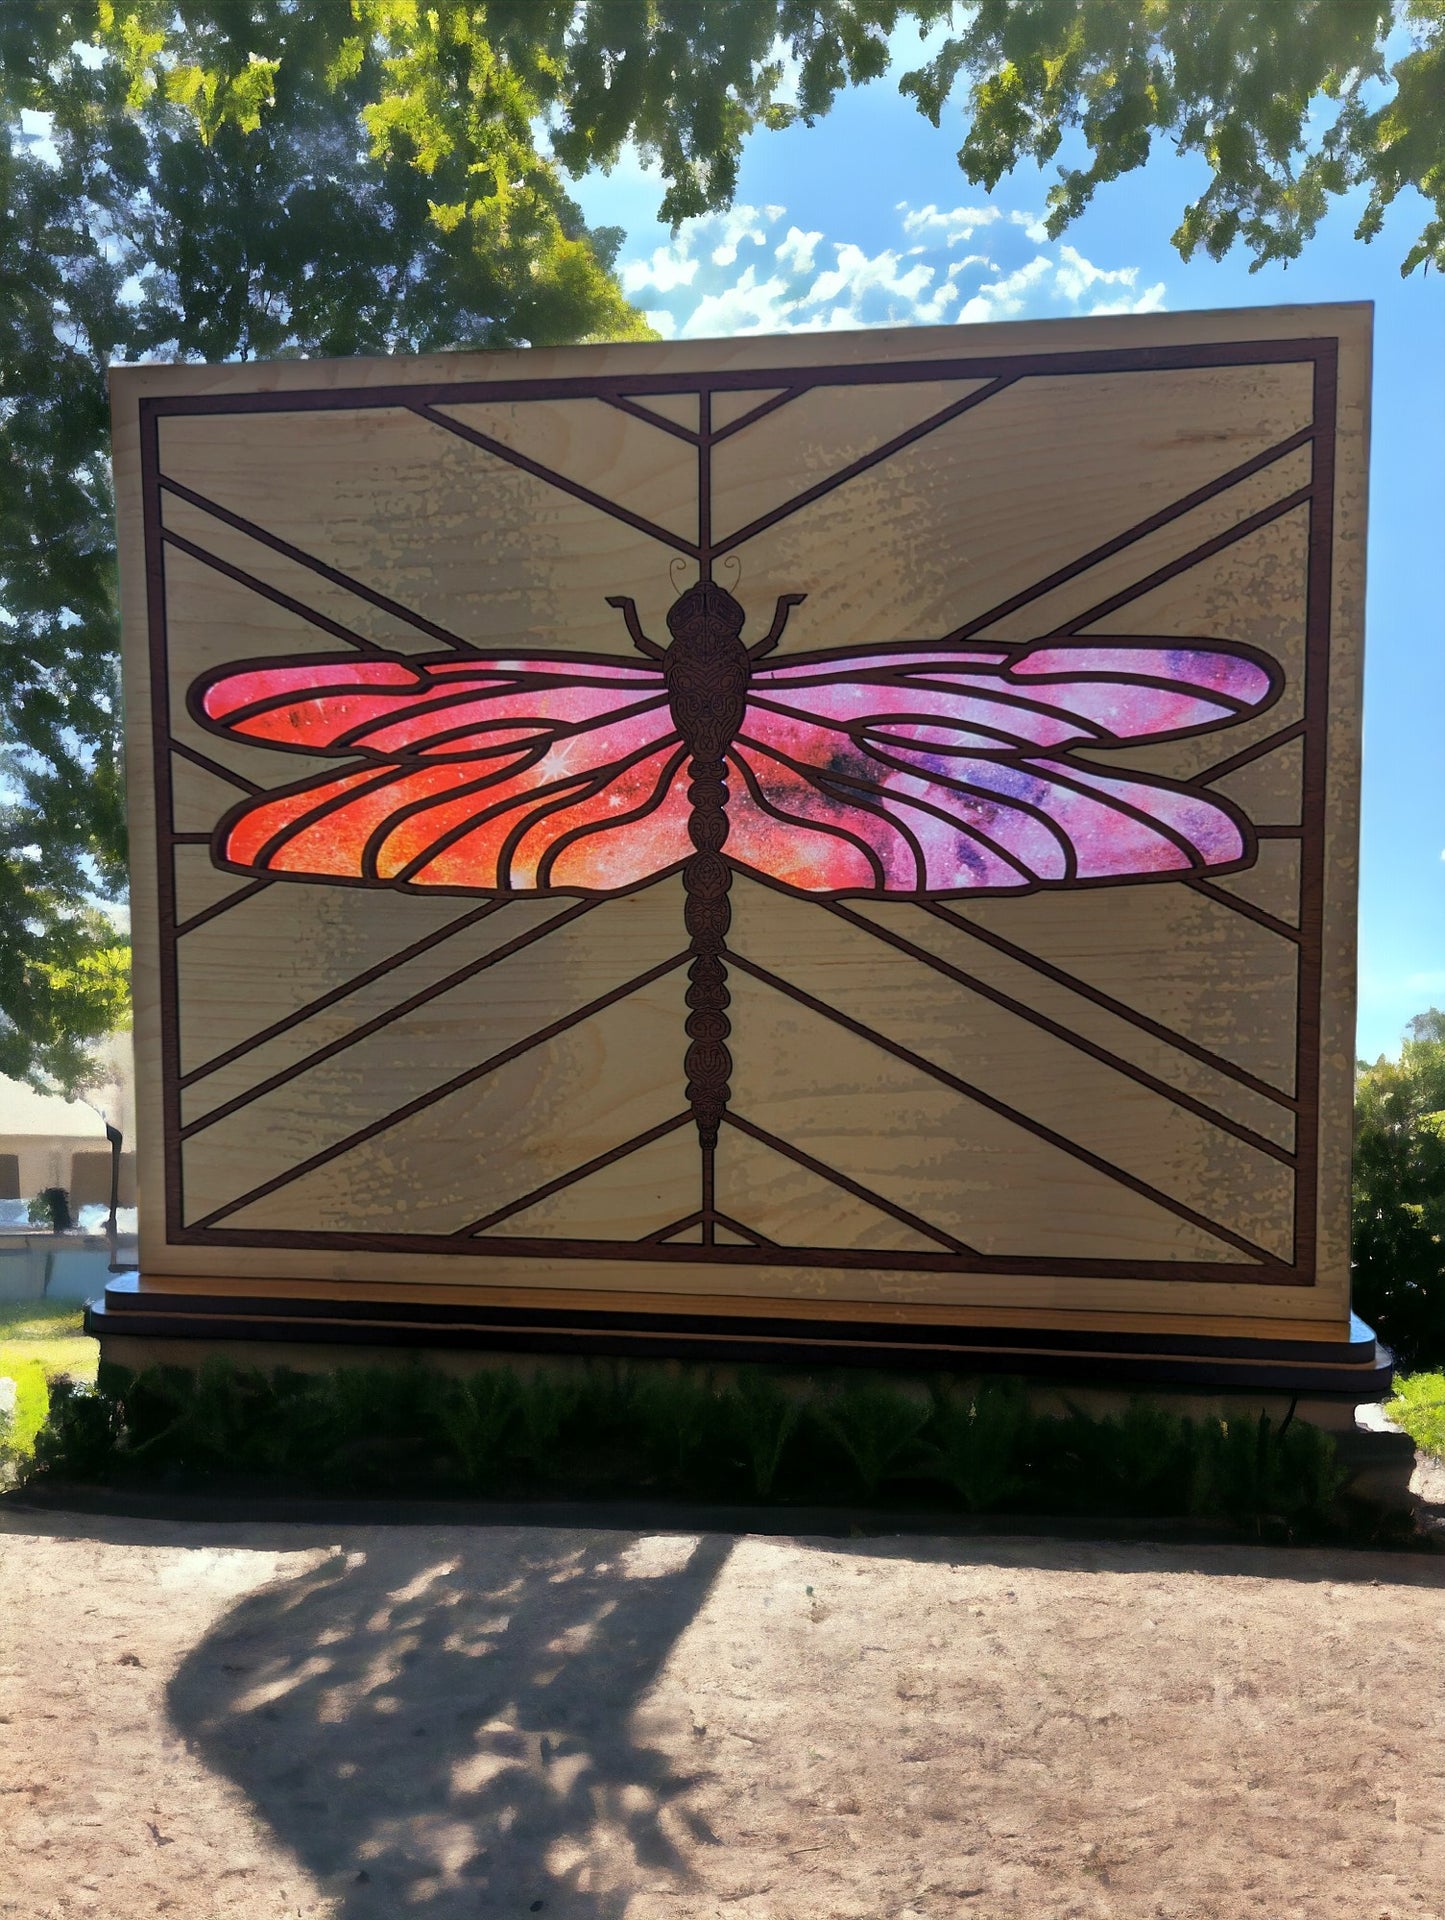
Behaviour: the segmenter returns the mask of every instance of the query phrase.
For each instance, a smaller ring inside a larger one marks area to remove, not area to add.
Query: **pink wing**
[[[347,754],[352,764],[338,774],[315,775],[237,806],[219,825],[213,848],[218,864],[248,873],[479,892],[544,889],[611,892],[675,865],[689,853],[683,751],[657,667],[582,656],[468,659],[315,657],[293,666],[264,662],[207,676],[191,690],[191,713],[213,731],[307,754]]]
[[[1070,752],[1183,736],[1232,723],[1271,704],[1281,688],[1277,670],[1254,652],[1205,642],[1112,638],[1104,642],[1042,641],[1020,652],[904,645],[811,656],[754,671],[745,721],[731,755],[728,853],[735,861],[807,892],[949,894],[1188,875],[1238,866],[1253,857],[1253,835],[1245,817],[1217,794],[1137,772],[1114,774]]]

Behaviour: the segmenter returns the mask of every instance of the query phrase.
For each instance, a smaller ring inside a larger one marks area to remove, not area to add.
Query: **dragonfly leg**
[[[634,600],[628,596],[607,596],[607,604],[623,613],[624,620],[629,636],[638,650],[646,656],[656,659],[662,659],[666,651],[646,635],[641,625]]]
[[[801,593],[778,595],[773,621],[768,633],[757,643],[749,649],[749,657],[755,659],[763,656],[773,649],[782,637],[791,609],[805,600],[807,596]]]

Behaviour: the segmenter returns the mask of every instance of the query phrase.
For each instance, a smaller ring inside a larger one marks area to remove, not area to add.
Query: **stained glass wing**
[[[677,864],[688,852],[683,750],[655,667],[581,658],[470,659],[459,665],[454,654],[436,662],[353,656],[294,664],[262,663],[213,675],[193,689],[195,716],[214,732],[312,755],[345,755],[348,766],[267,793],[233,808],[217,830],[214,853],[226,867],[250,873],[465,891],[618,890]]]
[[[1278,692],[1277,674],[1248,650],[1190,643],[1111,639],[1105,643],[1045,642],[1013,655],[995,650],[892,647],[813,657],[755,672],[745,725],[735,744],[728,853],[740,863],[811,892],[1008,892],[1049,885],[1185,876],[1240,864],[1250,852],[1248,823],[1217,795],[1137,772],[1115,774],[1071,752],[1184,735],[1227,724],[1268,705]]]

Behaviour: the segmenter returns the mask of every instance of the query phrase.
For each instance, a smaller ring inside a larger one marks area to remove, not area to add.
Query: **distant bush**
[[[1420,1373],[1398,1381],[1396,1395],[1385,1408],[1389,1417],[1411,1437],[1419,1448],[1445,1460],[1445,1372],[1436,1372]]]
[[[1302,1422],[1273,1423],[1268,1415],[1191,1419],[1140,1399],[1117,1416],[1033,1411],[1020,1380],[910,1382],[853,1374],[801,1379],[748,1368],[725,1380],[706,1370],[596,1360],[582,1370],[494,1368],[455,1378],[415,1365],[314,1374],[252,1371],[212,1357],[196,1372],[162,1367],[135,1374],[103,1363],[94,1390],[55,1381],[48,1424],[37,1436],[33,1474],[40,1479],[231,1491],[551,1498],[629,1497],[1064,1515],[1191,1516],[1308,1538],[1330,1528],[1343,1478],[1331,1436]]]
[[[1445,1366],[1445,1013],[1435,1008],[1411,1021],[1398,1063],[1382,1058],[1372,1065],[1360,1064],[1357,1075],[1352,1203],[1354,1307],[1394,1351],[1403,1370]]]

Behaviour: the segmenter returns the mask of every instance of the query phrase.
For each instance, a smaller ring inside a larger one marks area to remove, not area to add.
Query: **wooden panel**
[[[864,1309],[1336,1325],[1348,1304],[1346,1197],[1367,316],[1339,308],[319,365],[121,370],[115,381],[136,925],[143,1257],[149,1275],[426,1287]],[[725,828],[730,925],[699,855]],[[707,753],[727,749],[727,787],[710,784]]]

